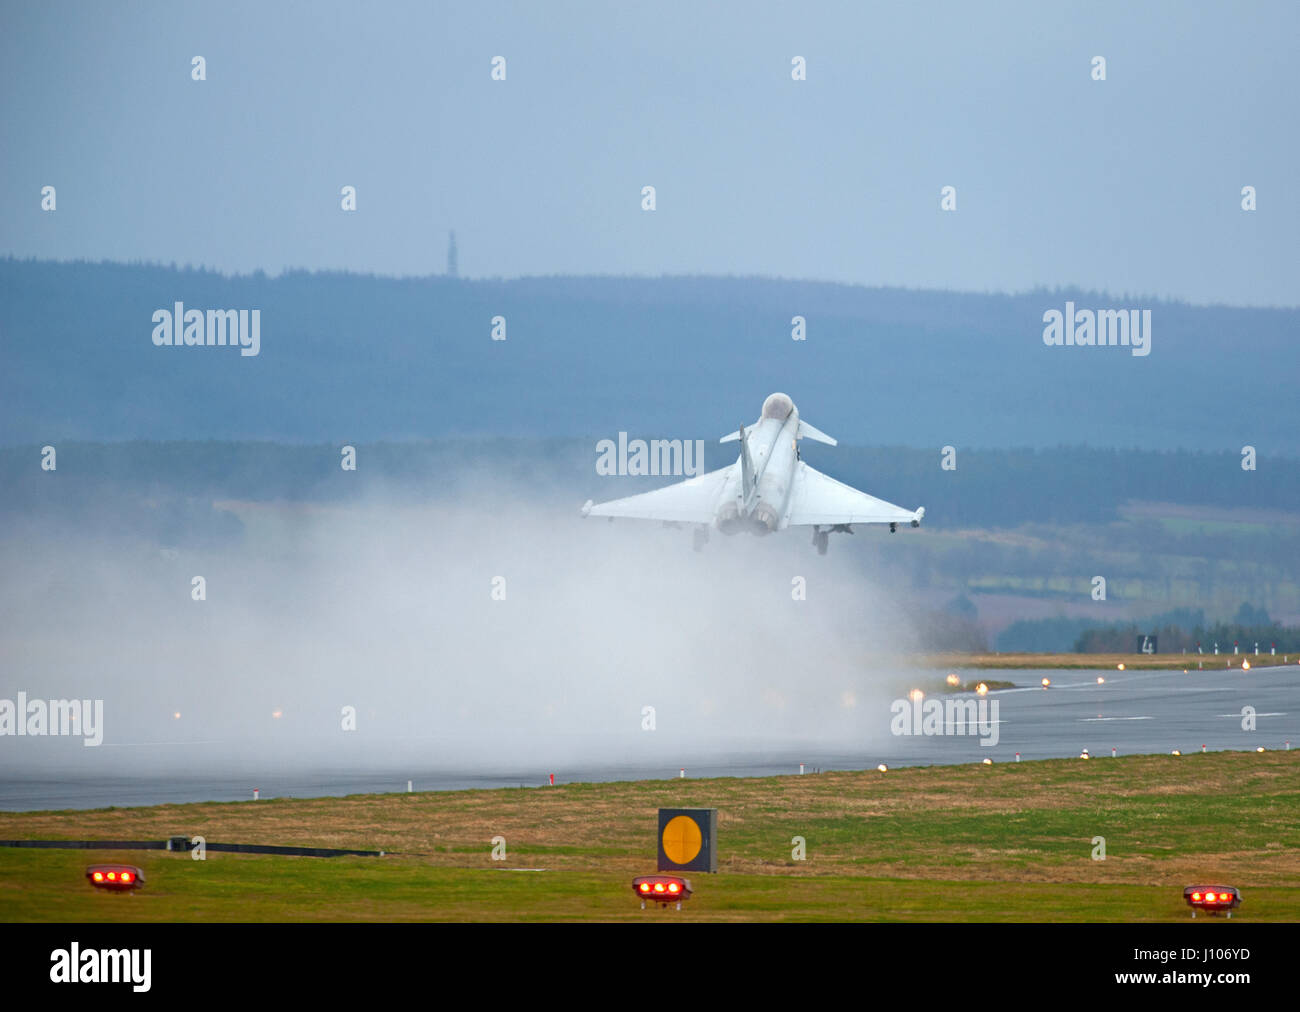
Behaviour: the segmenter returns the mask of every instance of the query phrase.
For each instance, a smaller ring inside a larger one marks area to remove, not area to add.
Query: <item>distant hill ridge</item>
[[[1255,446],[1263,469],[1271,456],[1300,454],[1300,309],[1200,307],[1137,296],[1058,290],[1002,295],[859,287],[832,283],[745,277],[533,277],[513,280],[397,279],[353,274],[290,272],[274,278],[140,264],[36,261],[0,258],[0,445],[21,445],[54,439],[369,441],[463,435],[553,437],[716,438],[755,417],[766,393],[789,392],[809,421],[848,444],[959,448],[975,447],[1050,447],[1058,444],[1229,452]],[[1151,310],[1151,354],[1138,358],[1122,347],[1049,347],[1043,342],[1044,315],[1069,303],[1083,309]],[[155,312],[185,310],[259,310],[260,344],[256,356],[221,347],[155,346]],[[795,316],[806,320],[806,340],[791,340]],[[504,340],[492,340],[497,317],[504,318]]]

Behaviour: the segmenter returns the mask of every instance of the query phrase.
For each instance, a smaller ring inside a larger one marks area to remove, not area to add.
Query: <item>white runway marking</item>
[[[1151,716],[1125,716],[1123,717],[1108,717],[1086,718],[1079,718],[1080,721],[1088,722],[1109,721],[1138,720],[1150,720],[1155,718]]]
[[[1286,716],[1286,712],[1264,712],[1255,714],[1256,717]],[[1240,719],[1244,715],[1240,712],[1235,713],[1217,715],[1218,717]]]

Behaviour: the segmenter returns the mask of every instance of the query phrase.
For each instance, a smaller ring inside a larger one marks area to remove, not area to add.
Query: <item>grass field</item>
[[[1032,653],[941,653],[921,656],[907,663],[917,667],[959,669],[1083,669],[1098,670],[1115,669],[1122,663],[1131,670],[1196,670],[1198,662],[1202,664],[1205,670],[1241,667],[1243,661],[1248,661],[1251,667],[1266,667],[1286,664],[1296,668],[1300,679],[1300,654],[1259,655],[1205,654],[1160,654]]]
[[[293,858],[210,853],[205,861],[158,851],[121,853],[0,848],[0,921],[242,920],[910,920],[1149,921],[1189,919],[1180,890],[1193,882],[1235,885],[1244,892],[1241,919],[1300,921],[1300,752],[1225,753],[829,773],[761,779],[665,780],[515,789],[183,805],[81,812],[0,813],[0,839],[159,839],[182,833],[215,841],[385,850],[385,858]],[[662,805],[719,808],[719,875],[690,875],[698,893],[680,911],[640,910],[629,881],[655,869],[656,809]],[[149,882],[137,895],[102,895],[82,878],[86,865],[111,859],[139,864]],[[506,861],[491,860],[492,837],[506,837]],[[791,859],[795,835],[806,839],[806,861]],[[1096,836],[1105,837],[1105,861],[1092,859]]]

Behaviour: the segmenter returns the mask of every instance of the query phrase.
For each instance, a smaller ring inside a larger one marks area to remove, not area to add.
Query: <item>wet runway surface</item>
[[[1300,665],[1243,671],[1216,666],[1227,663],[1223,657],[1202,659],[1208,670],[1141,672],[1044,670],[966,672],[966,676],[1013,682],[1025,687],[992,692],[984,699],[983,724],[969,724],[949,713],[926,724],[921,711],[925,702],[958,698],[934,695],[912,710],[895,715],[881,707],[879,732],[861,749],[825,749],[813,741],[712,752],[686,746],[671,764],[644,761],[596,763],[554,768],[556,783],[672,778],[684,764],[688,777],[797,775],[801,761],[806,771],[873,768],[882,762],[892,766],[968,763],[990,758],[997,762],[1078,756],[1084,748],[1096,759],[1130,754],[1238,750],[1300,748]],[[156,772],[127,775],[103,773],[0,775],[0,810],[68,809],[250,799],[255,785],[263,798],[337,796],[360,793],[405,791],[409,779],[416,791],[541,786],[547,775],[536,770],[459,770],[376,766],[368,769],[290,768],[264,762],[216,760],[205,773],[167,773],[167,752],[160,746]],[[943,733],[893,733],[898,730],[922,732],[943,726]],[[1049,689],[1038,685],[1043,676],[1053,681]]]

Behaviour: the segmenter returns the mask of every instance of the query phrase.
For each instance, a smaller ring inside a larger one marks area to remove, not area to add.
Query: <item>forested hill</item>
[[[459,435],[602,438],[623,431],[645,438],[715,438],[756,417],[764,395],[784,389],[809,421],[849,445],[933,448],[1091,446],[1233,452],[1254,445],[1261,459],[1300,452],[1300,311],[1187,306],[1132,294],[1045,290],[1013,296],[885,289],[757,278],[546,277],[504,281],[298,273],[228,277],[213,272],[148,265],[23,261],[0,259],[0,444],[15,446],[56,440],[270,440],[320,442],[432,439]],[[1043,340],[1045,312],[1075,308],[1151,310],[1151,353],[1140,357],[1123,347],[1048,347]],[[260,311],[258,354],[229,347],[155,346],[155,314],[180,302],[187,309]],[[792,320],[806,319],[806,340],[791,340]],[[493,318],[504,318],[504,340],[492,340]]]
[[[39,443],[0,448],[0,517],[41,516],[86,529],[97,525],[101,516],[165,517],[169,526],[196,510],[206,515],[214,501],[235,500],[342,503],[378,494],[422,502],[482,494],[485,486],[527,491],[541,503],[564,504],[575,513],[585,497],[602,500],[656,488],[681,478],[601,475],[596,440],[464,439],[356,445],[356,472],[341,469],[341,445],[195,442],[83,443],[55,440],[57,470],[45,470]],[[804,442],[803,459],[839,479],[910,507],[926,506],[926,529],[1043,527],[1077,524],[1110,524],[1126,516],[1143,531],[1143,549],[1201,555],[1233,534],[1233,553],[1278,560],[1300,558],[1296,525],[1300,459],[1271,457],[1254,472],[1243,471],[1234,453],[1121,451],[1078,447],[958,452],[956,470],[944,471],[938,451],[900,447],[830,447]],[[703,466],[709,470],[735,461],[735,445],[706,442]],[[1145,509],[1141,504],[1158,503],[1198,507],[1187,515],[1201,520],[1157,522],[1179,511]]]

